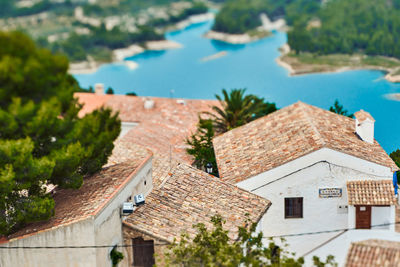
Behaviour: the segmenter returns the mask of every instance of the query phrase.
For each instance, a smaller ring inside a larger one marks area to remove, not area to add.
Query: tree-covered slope
[[[300,16],[310,17],[310,16],[318,11],[320,6],[320,0],[227,0],[223,5],[219,13],[217,14],[213,28],[214,31],[236,34],[245,33],[256,28],[262,24],[259,17],[261,13],[265,13],[273,20],[280,17],[285,17],[289,25]]]
[[[217,14],[213,28],[214,31],[223,32],[233,34],[237,34],[244,33],[248,31],[256,28],[261,25],[261,20],[260,22],[259,16],[264,10],[265,6],[263,2],[259,0],[230,0],[225,3],[218,14]]]
[[[288,42],[292,50],[299,52],[304,51],[321,54],[331,54],[340,53],[344,54],[363,53],[370,55],[380,55],[400,58],[400,46],[396,45],[400,42],[400,0],[394,0],[391,1],[381,0],[372,1],[368,0],[331,0],[326,3],[316,15],[319,20],[317,24],[312,25],[307,18],[300,18],[294,23],[294,27],[288,32]]]

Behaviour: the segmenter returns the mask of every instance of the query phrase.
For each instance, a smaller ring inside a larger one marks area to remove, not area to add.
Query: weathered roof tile
[[[325,147],[385,166],[397,169],[395,164],[383,149],[376,141],[372,144],[362,141],[355,133],[355,121],[350,118],[300,102],[294,104],[216,137],[213,141],[220,175],[223,180],[233,183],[237,183],[260,173],[267,171]]]
[[[389,241],[383,240],[367,240],[363,241],[352,243],[347,256],[346,263],[346,267],[389,267],[400,266],[400,242]]]
[[[190,164],[194,160],[186,152],[186,139],[197,130],[198,117],[200,113],[211,111],[211,107],[220,103],[215,100],[193,100],[187,99],[179,101],[177,99],[154,97],[140,97],[120,95],[102,95],[90,93],[75,93],[75,97],[84,105],[79,115],[82,116],[100,107],[108,107],[119,112],[119,118],[124,122],[139,122],[136,126],[127,133],[124,139],[141,145],[150,149],[155,153],[161,153],[167,155],[171,154],[176,157]],[[144,103],[147,99],[154,101],[154,106],[149,109],[144,109]]]
[[[348,205],[392,205],[396,204],[396,200],[393,186],[392,181],[388,180],[362,180],[358,181],[347,181],[348,201]]]
[[[32,223],[7,237],[8,240],[16,238],[20,238],[57,227],[83,220],[95,215],[102,210],[108,202],[112,200],[115,195],[123,188],[125,184],[133,178],[135,173],[153,156],[148,150],[135,146],[136,152],[132,152],[135,148],[131,147],[131,152],[135,157],[124,163],[115,164],[112,166],[106,167],[97,173],[85,178],[82,186],[78,189],[57,189],[54,195],[55,205],[55,215],[47,221]]]
[[[251,221],[258,221],[266,211],[271,203],[267,200],[222,181],[208,174],[183,163],[175,161],[170,165],[169,159],[165,159],[160,156],[156,156],[153,160],[153,176],[161,175],[161,184],[155,189],[151,193],[147,198],[145,204],[137,209],[133,214],[128,217],[124,223],[127,226],[145,232],[150,233],[164,240],[171,241],[175,238],[179,240],[180,234],[184,231],[192,236],[196,233],[192,226],[197,223],[205,223],[207,227],[211,227],[210,218],[217,213],[221,215],[226,221],[226,228],[230,231],[233,239],[237,234],[238,226],[243,226],[246,214],[249,214]],[[165,175],[165,171],[171,168],[170,175]]]

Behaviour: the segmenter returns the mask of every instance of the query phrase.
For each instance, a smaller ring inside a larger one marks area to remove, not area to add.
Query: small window
[[[303,218],[303,197],[298,197],[300,198],[285,198],[285,218]]]

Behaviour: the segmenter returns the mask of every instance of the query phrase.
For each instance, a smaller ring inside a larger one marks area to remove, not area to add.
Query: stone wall
[[[157,266],[163,266],[164,259],[163,255],[167,248],[166,242],[163,240],[158,239],[154,237],[124,225],[123,228],[123,232],[124,244],[128,246],[127,249],[128,258],[127,256],[128,264],[128,266],[134,266],[133,263],[133,252],[132,243],[132,239],[140,237],[144,239],[145,240],[153,240],[154,244],[155,258]]]

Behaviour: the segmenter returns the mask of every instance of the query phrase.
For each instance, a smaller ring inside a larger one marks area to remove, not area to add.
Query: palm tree
[[[222,90],[223,98],[217,94],[216,97],[220,103],[220,106],[213,106],[212,108],[215,113],[209,113],[213,119],[215,131],[219,133],[223,133],[235,128],[243,125],[253,120],[268,114],[278,109],[275,104],[266,102],[264,99],[251,94],[245,95],[246,89],[232,89],[229,93],[224,89]]]

